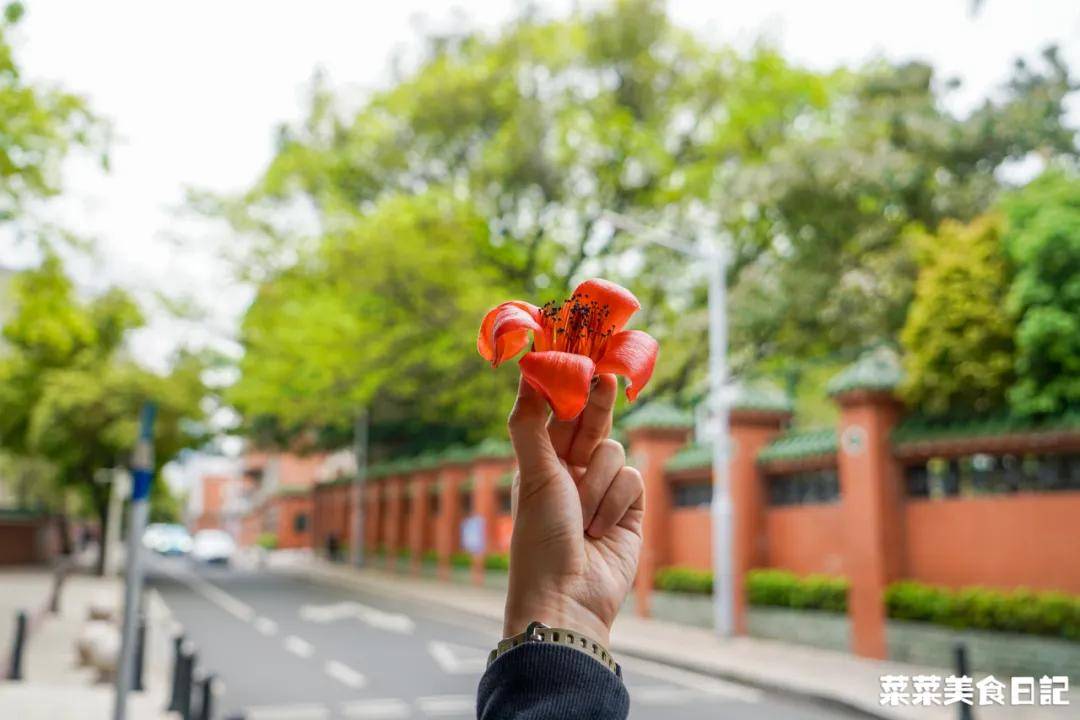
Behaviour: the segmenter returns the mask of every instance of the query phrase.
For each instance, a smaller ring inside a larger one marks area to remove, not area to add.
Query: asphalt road
[[[437,605],[361,593],[287,574],[255,570],[197,567],[187,561],[154,558],[149,564],[147,584],[159,593],[197,647],[199,663],[220,678],[217,718],[253,720],[374,720],[475,717],[475,687],[498,629],[487,621],[452,614]],[[621,657],[632,702],[631,717],[639,720],[683,718],[717,720],[761,718],[804,720],[845,717],[834,709],[799,703],[758,690],[658,664]]]

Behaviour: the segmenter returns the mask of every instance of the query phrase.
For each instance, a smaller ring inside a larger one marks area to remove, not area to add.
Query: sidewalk
[[[26,610],[32,619],[23,657],[23,681],[0,681],[0,718],[17,718],[21,720],[103,720],[113,715],[113,683],[98,683],[93,669],[79,666],[75,642],[85,623],[90,605],[107,602],[119,609],[122,605],[122,584],[120,578],[102,578],[79,574],[69,575],[60,597],[60,611],[56,616],[44,612],[51,588],[52,574],[51,569],[42,567],[0,571],[0,650],[6,662],[11,649],[15,611]],[[148,619],[144,682],[148,689],[130,696],[128,717],[134,720],[160,720],[168,716],[161,711],[166,706],[171,674],[169,635],[172,623],[167,609],[155,593],[149,593],[146,600]]]
[[[635,617],[625,613],[619,616],[612,633],[612,651],[618,655],[654,661],[784,694],[788,694],[890,720],[945,720],[957,717],[957,707],[883,707],[879,704],[880,676],[888,674],[950,676],[950,669],[872,660],[801,645],[744,637],[722,640],[704,629]],[[402,575],[374,569],[361,570],[316,560],[273,568],[279,572],[298,573],[385,596],[410,597],[463,613],[501,622],[505,595],[499,590]],[[978,719],[1036,720],[1080,717],[1080,706],[1074,689],[1068,694],[1073,703],[1070,707],[975,707]]]

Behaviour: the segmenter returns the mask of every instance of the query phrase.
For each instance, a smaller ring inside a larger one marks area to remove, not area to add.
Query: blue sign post
[[[139,620],[143,581],[143,570],[141,564],[141,539],[147,520],[149,495],[154,472],[153,429],[157,406],[147,401],[142,407],[139,438],[133,452],[131,464],[132,486],[126,549],[125,598],[121,648],[115,683],[116,691],[114,710],[114,720],[126,720],[127,694],[131,687],[134,673],[134,642]]]

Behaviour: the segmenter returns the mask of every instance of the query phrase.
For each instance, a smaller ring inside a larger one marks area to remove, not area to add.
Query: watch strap
[[[621,668],[604,646],[576,631],[563,628],[552,628],[538,621],[534,621],[529,624],[524,632],[502,640],[490,653],[486,665],[490,666],[497,658],[513,648],[529,642],[548,643],[566,646],[589,655],[604,665],[619,677],[621,677]]]

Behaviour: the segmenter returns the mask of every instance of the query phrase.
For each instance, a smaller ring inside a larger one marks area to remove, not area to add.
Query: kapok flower
[[[487,313],[481,324],[477,344],[479,353],[495,367],[518,353],[532,340],[532,348],[518,361],[522,375],[533,387],[544,395],[558,420],[574,419],[586,406],[593,376],[608,373],[622,375],[627,378],[626,396],[632,402],[653,374],[659,345],[647,332],[622,329],[640,305],[633,294],[617,284],[601,279],[590,279],[580,284],[569,299],[560,305],[549,303],[541,307],[517,300],[502,303]]]

